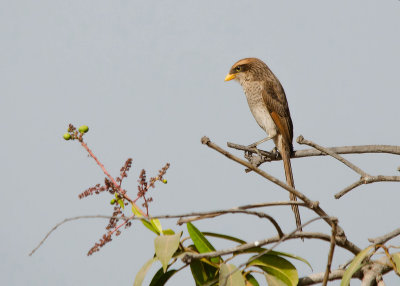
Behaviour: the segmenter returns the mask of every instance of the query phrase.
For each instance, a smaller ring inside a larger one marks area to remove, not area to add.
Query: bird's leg
[[[260,144],[269,140],[273,138],[273,136],[269,136],[261,140],[247,146],[249,148],[254,149],[254,151],[258,154],[261,159],[262,157],[262,156],[260,152],[257,147]]]
[[[248,145],[249,148],[255,148],[260,144],[265,142],[273,138],[273,136],[269,136],[265,138],[252,144]]]

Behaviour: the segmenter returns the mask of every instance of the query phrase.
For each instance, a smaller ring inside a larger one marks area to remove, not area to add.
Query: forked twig
[[[302,144],[304,144],[312,147],[338,160],[359,174],[363,177],[365,177],[369,176],[369,175],[358,167],[356,166],[346,159],[332,151],[313,142],[305,139],[301,134],[297,139],[297,143]]]
[[[309,140],[304,139],[304,138],[301,134],[297,139],[298,144],[305,144],[314,148],[320,151],[329,155],[338,160],[362,176],[359,180],[348,186],[341,191],[334,195],[337,200],[350,191],[359,186],[363,184],[368,184],[376,182],[400,182],[400,176],[385,176],[381,175],[375,176],[371,176],[349,161],[333,151],[319,145]]]

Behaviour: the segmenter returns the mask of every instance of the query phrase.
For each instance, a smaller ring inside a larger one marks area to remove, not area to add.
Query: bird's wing
[[[265,85],[262,95],[263,99],[272,118],[279,131],[290,145],[292,147],[293,131],[293,126],[287,101],[284,90],[279,81],[268,81]]]

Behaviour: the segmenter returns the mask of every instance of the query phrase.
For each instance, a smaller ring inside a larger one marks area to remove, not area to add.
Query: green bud
[[[64,139],[66,140],[70,140],[71,139],[71,135],[69,133],[65,133],[63,136]]]
[[[161,181],[165,184],[167,184],[167,181],[168,180],[164,179]]]
[[[85,125],[83,125],[79,127],[78,131],[81,133],[87,133],[89,131],[89,127]]]
[[[115,204],[116,200],[114,199],[113,198],[110,202],[111,205]]]

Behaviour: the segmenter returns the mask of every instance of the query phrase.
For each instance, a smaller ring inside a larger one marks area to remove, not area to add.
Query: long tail
[[[290,146],[285,141],[282,136],[280,136],[279,145],[280,145],[278,149],[281,155],[283,161],[286,179],[288,185],[294,188],[295,188],[290,158],[291,150]],[[301,221],[299,209],[297,205],[292,205],[291,207],[294,214],[295,215],[296,225],[299,231],[302,231],[301,225]],[[294,194],[290,193],[290,200],[297,201],[297,198]]]

